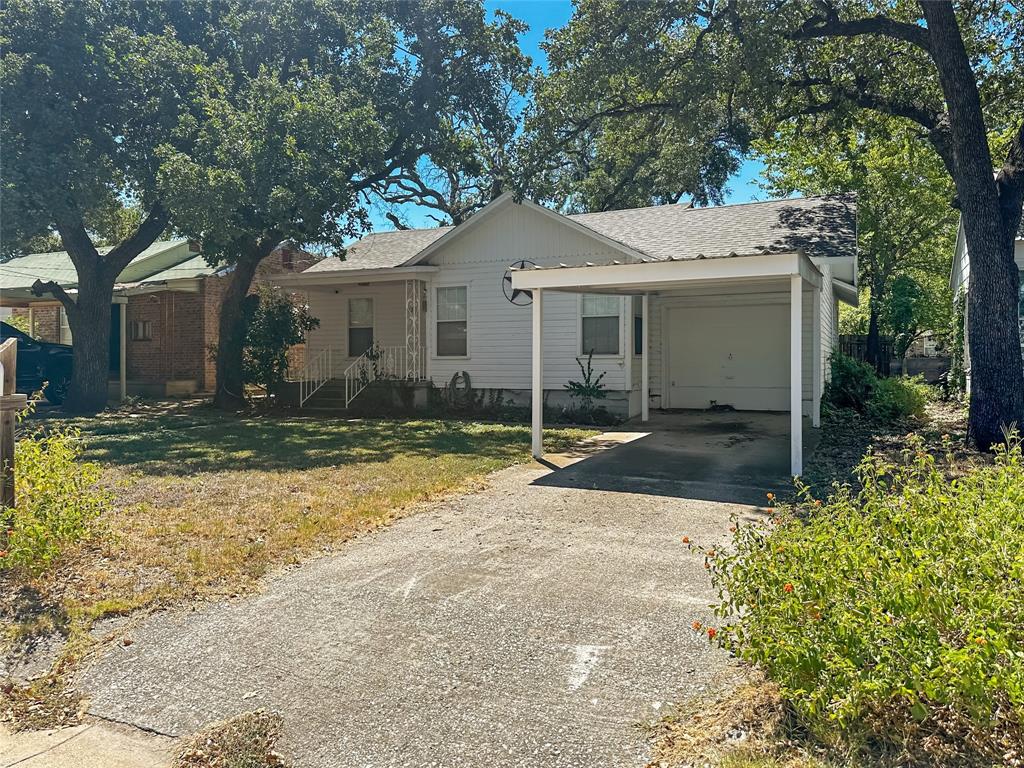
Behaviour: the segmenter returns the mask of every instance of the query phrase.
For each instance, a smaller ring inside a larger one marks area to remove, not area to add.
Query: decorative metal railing
[[[418,379],[417,368],[410,359],[409,351],[406,346],[390,346],[386,347],[375,344],[366,352],[354,360],[343,372],[345,408],[371,383],[380,380]]]
[[[302,407],[308,399],[327,383],[333,376],[333,349],[328,347],[317,354],[313,359],[309,361],[299,375],[299,406]]]

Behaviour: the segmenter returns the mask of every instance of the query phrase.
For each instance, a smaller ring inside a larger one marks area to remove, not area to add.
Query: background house
[[[227,285],[227,270],[208,265],[198,243],[180,239],[156,242],[137,257],[120,274],[115,288],[110,335],[111,397],[120,396],[122,369],[126,394],[150,396],[177,396],[213,390],[215,371],[210,348],[216,345],[221,297]],[[27,318],[31,336],[44,341],[71,344],[75,343],[63,307],[51,296],[35,297],[30,289],[36,279],[55,280],[74,296],[77,274],[66,251],[26,255],[0,264],[0,305],[10,308],[13,315]],[[315,259],[309,254],[299,250],[278,249],[261,264],[256,280],[266,280],[270,275],[307,269]]]

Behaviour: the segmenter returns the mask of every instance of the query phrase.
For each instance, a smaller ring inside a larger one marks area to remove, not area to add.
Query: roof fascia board
[[[270,276],[275,285],[290,286],[333,285],[364,282],[379,282],[396,281],[429,275],[439,271],[438,267],[426,265],[409,267],[389,267],[347,270],[323,270]]]
[[[839,299],[851,306],[859,306],[859,292],[857,287],[833,277],[832,283],[833,291]]]
[[[799,274],[814,286],[821,287],[821,274],[805,255],[794,252],[776,254],[668,261],[651,261],[639,263],[557,268],[513,270],[512,275],[512,288],[527,290],[540,289],[566,290],[582,287],[614,287],[618,285],[650,285],[653,291],[661,284],[670,284],[688,280],[745,279],[763,277],[778,277]]]

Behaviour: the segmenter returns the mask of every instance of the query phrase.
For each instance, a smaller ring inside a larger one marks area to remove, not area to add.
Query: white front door
[[[731,406],[739,410],[787,411],[789,406],[789,307],[784,304],[745,306],[675,307],[667,309],[665,330],[668,380],[668,407],[705,409],[714,404]]]

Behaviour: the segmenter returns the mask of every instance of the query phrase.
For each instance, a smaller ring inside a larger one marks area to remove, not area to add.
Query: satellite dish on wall
[[[513,270],[519,270],[529,268],[536,266],[534,262],[527,260],[520,260],[510,265],[506,270],[502,279],[502,286],[503,292],[507,300],[511,303],[518,306],[526,306],[532,303],[532,291],[512,288],[512,274]]]

